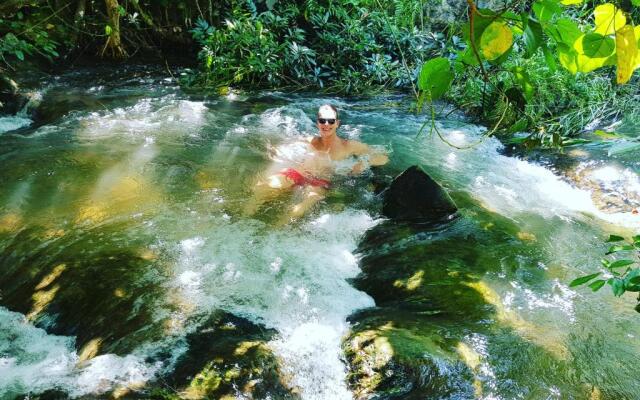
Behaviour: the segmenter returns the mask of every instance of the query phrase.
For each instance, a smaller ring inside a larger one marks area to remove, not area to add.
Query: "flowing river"
[[[359,246],[367,231],[381,224],[379,199],[374,193],[369,175],[338,180],[330,196],[301,221],[278,223],[291,198],[275,199],[252,218],[242,214],[256,176],[268,166],[277,147],[316,132],[314,116],[318,106],[329,101],[342,109],[340,135],[388,149],[391,161],[381,172],[390,177],[417,163],[449,191],[460,209],[461,218],[450,228],[457,240],[438,240],[437,234],[422,237],[406,246],[430,246],[430,253],[446,262],[460,253],[459,272],[474,268],[474,287],[493,311],[472,324],[458,322],[453,316],[439,326],[441,337],[456,339],[459,356],[473,372],[474,392],[453,389],[432,398],[537,399],[640,399],[638,372],[640,319],[632,295],[614,298],[608,286],[598,293],[567,287],[572,278],[595,271],[607,247],[603,242],[611,234],[637,234],[640,219],[631,200],[613,210],[602,207],[585,187],[572,183],[566,170],[589,171],[594,180],[604,182],[601,196],[640,195],[638,149],[607,156],[607,143],[558,156],[568,162],[544,165],[505,155],[501,142],[491,137],[466,150],[456,150],[433,136],[414,137],[425,119],[406,112],[402,97],[351,99],[265,92],[252,95],[207,96],[182,92],[174,78],[141,68],[129,71],[83,70],[48,81],[40,96],[51,117],[42,125],[29,128],[27,116],[0,118],[0,312],[0,399],[24,398],[44,393],[57,398],[137,396],[143,398],[197,397],[205,392],[206,370],[218,365],[213,352],[206,363],[190,364],[185,357],[196,352],[193,337],[215,331],[215,339],[202,339],[204,347],[232,341],[244,334],[249,339],[235,342],[225,372],[216,382],[228,382],[230,397],[243,398],[268,379],[257,370],[239,386],[235,377],[246,372],[237,358],[257,349],[273,358],[277,377],[252,394],[254,398],[348,399],[357,397],[343,346],[354,312],[376,306],[375,296],[351,284],[361,271]],[[449,141],[461,147],[478,142],[486,129],[450,118],[437,123]],[[443,302],[464,312],[469,305],[453,292]],[[167,385],[183,369],[187,384]],[[418,352],[434,355],[434,351],[417,339]]]

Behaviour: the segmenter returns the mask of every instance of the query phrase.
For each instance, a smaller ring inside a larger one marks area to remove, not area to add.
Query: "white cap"
[[[319,118],[332,119],[337,119],[337,112],[328,105],[324,105],[319,108],[318,112],[318,116]]]

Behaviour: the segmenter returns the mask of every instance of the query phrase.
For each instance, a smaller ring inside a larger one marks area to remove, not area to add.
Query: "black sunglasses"
[[[336,119],[332,119],[318,118],[317,120],[319,124],[323,125],[324,124],[328,123],[329,125],[333,125],[336,121]]]

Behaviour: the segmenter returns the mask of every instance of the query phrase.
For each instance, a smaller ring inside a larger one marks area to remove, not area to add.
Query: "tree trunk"
[[[115,59],[123,59],[127,57],[127,53],[123,47],[121,40],[119,23],[120,23],[119,5],[117,0],[105,0],[108,21],[107,20],[110,31],[108,35],[107,40],[102,51],[101,56],[105,56]]]

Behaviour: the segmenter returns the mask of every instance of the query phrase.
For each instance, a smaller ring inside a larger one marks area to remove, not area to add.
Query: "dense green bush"
[[[192,82],[207,86],[219,86],[234,85],[253,88],[281,86],[312,87],[323,88],[337,92],[352,93],[379,87],[408,88],[415,78],[414,72],[424,59],[434,54],[430,51],[438,47],[438,36],[417,29],[407,18],[414,19],[415,14],[398,11],[396,15],[378,7],[375,2],[355,0],[341,2],[308,0],[301,4],[290,0],[282,0],[275,3],[272,9],[257,10],[253,2],[238,2],[233,6],[223,24],[215,27],[200,19],[192,31],[194,39],[202,46],[199,56],[203,72]]]
[[[6,19],[0,18],[0,60],[5,65],[9,65],[10,59],[15,59],[19,61],[24,61],[27,55],[37,54],[50,60],[55,57],[59,56],[57,50],[58,42],[52,38],[47,30],[47,26],[52,30],[57,27],[50,25],[39,24],[39,15],[24,16],[20,11],[11,19]]]

